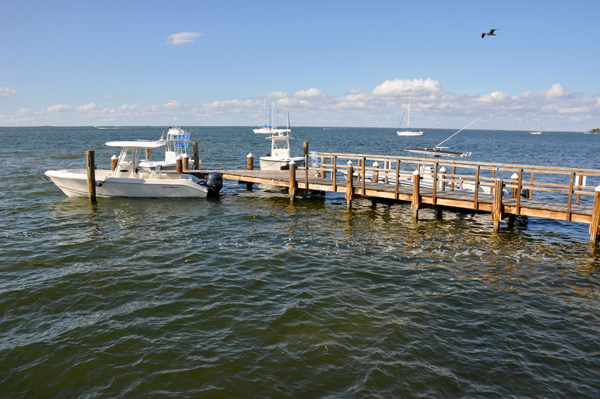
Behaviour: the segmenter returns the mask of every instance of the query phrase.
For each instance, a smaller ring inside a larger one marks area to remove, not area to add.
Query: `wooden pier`
[[[595,244],[599,233],[600,217],[600,170],[473,162],[432,158],[419,158],[373,155],[329,153],[309,153],[305,142],[305,166],[297,167],[292,164],[289,170],[276,171],[264,170],[253,170],[253,158],[249,155],[246,170],[184,170],[182,172],[202,177],[211,172],[220,172],[225,179],[246,183],[249,190],[253,183],[274,185],[288,188],[292,202],[298,193],[315,191],[345,193],[348,208],[354,198],[380,198],[411,203],[414,217],[418,218],[418,210],[428,206],[456,208],[491,213],[494,231],[498,231],[501,220],[506,219],[509,226],[514,223],[516,216],[528,216],[590,224],[590,242]],[[504,195],[493,195],[499,192]]]

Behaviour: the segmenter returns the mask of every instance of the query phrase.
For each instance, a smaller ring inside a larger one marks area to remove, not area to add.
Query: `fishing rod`
[[[469,126],[474,123],[482,117],[479,117],[473,121],[455,133],[442,142],[435,146],[435,148],[440,148],[441,145],[453,137],[460,132],[465,129]]]

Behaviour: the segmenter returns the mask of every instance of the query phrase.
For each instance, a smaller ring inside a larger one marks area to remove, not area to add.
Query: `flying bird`
[[[490,32],[484,33],[483,32],[481,36],[483,39],[486,35],[491,36],[495,36],[497,35],[493,32],[500,29],[491,29]]]

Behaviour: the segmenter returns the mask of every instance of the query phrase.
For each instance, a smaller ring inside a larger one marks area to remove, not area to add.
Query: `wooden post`
[[[568,195],[568,199],[566,217],[566,221],[570,221],[571,219],[571,212],[572,200],[573,190],[574,186],[575,172],[571,172],[570,182]]]
[[[493,209],[491,214],[493,221],[493,230],[495,234],[499,231],[500,220],[501,221],[503,217],[503,206],[502,202],[503,186],[503,180],[499,179],[495,181],[494,191],[495,193],[493,201]]]
[[[433,180],[432,184],[433,190],[432,196],[433,200],[433,204],[436,205],[437,203],[436,197],[437,193],[437,184],[438,180],[437,176],[438,168],[438,164],[436,161],[433,166],[433,172],[432,176]]]
[[[304,159],[305,177],[305,190],[308,190],[309,188],[309,176],[308,178],[309,172],[308,154],[306,151],[304,155]],[[304,143],[307,145],[307,142]]]
[[[352,162],[348,161],[347,175],[346,194],[347,207],[350,208],[351,206],[351,202],[353,195],[353,171]]]
[[[517,191],[514,183],[515,183],[514,181],[518,179],[519,175],[517,173],[513,173],[511,176],[511,180],[510,195],[511,198],[516,198]]]
[[[453,165],[452,170],[452,176],[451,191],[454,191],[455,183],[454,183],[456,167],[457,166]]]
[[[290,203],[293,203],[297,188],[296,175],[296,165],[295,163],[292,159],[289,164],[289,187]]]
[[[590,226],[590,244],[595,245],[597,241],[597,238],[599,234],[600,218],[600,184],[595,190],[595,195],[593,208],[591,221]]]
[[[529,192],[529,199],[532,199],[533,193],[533,188],[534,176],[534,172],[532,168],[531,173],[530,185]]]
[[[385,174],[384,183],[387,184],[389,183],[389,175],[390,161],[386,159],[384,163]]]
[[[372,178],[372,182],[374,183],[378,183],[379,174],[378,167],[379,166],[378,162],[374,162],[372,166],[373,167]]]
[[[247,156],[247,170],[253,170],[253,164],[254,158],[252,153],[249,153]],[[247,190],[251,192],[253,187],[253,185],[251,182],[247,182],[246,184]]]
[[[183,154],[182,159],[182,169],[186,171],[189,170],[189,158],[187,154]]]
[[[478,208],[478,194],[480,170],[480,165],[476,165],[475,180],[474,198],[474,202],[473,207],[476,211]]]
[[[309,143],[307,142],[303,142],[303,155],[306,156],[309,154]]]
[[[118,159],[114,154],[111,158],[111,170],[114,171],[115,171],[118,164]]]
[[[145,153],[146,161],[151,161],[151,149],[149,148],[145,148]]]
[[[334,193],[337,192],[337,156],[334,155],[332,158],[332,173],[333,187],[333,191]]]
[[[181,174],[182,173],[183,165],[181,156],[178,155],[176,158],[176,172],[177,174]]]
[[[440,191],[445,191],[446,179],[446,175],[447,171],[443,165],[440,169]]]
[[[398,160],[396,161],[395,180],[395,194],[394,199],[397,200],[399,199],[399,194],[398,190],[399,186],[399,182],[400,172],[399,174],[400,168],[400,160]]]
[[[364,157],[362,157],[361,162],[361,173],[359,173],[359,176],[362,176],[361,185],[362,193],[363,197],[366,193],[365,183],[366,165],[366,158]]]
[[[95,169],[95,154],[93,150],[86,150],[86,160],[87,178],[89,197],[89,202],[96,202],[96,192]]]
[[[420,177],[419,170],[415,170],[413,173],[413,193],[412,204],[413,216],[416,221],[418,218],[418,211],[420,207]]]
[[[515,215],[520,215],[520,202],[521,198],[522,182],[522,177],[523,171],[522,167],[519,171],[517,184],[516,201],[516,210]]]
[[[494,181],[495,175],[495,169],[492,169],[491,174],[492,181]],[[496,187],[492,186],[490,188],[490,195],[494,196],[494,188]]]
[[[192,143],[193,151],[193,156],[194,166],[194,170],[200,170],[199,152],[198,149],[198,142],[194,142]]]

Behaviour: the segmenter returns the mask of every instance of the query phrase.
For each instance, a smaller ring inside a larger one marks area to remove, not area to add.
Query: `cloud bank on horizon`
[[[0,123],[19,125],[97,125],[108,124],[131,125],[158,125],[176,123],[183,125],[229,125],[252,126],[262,124],[263,102],[274,103],[276,108],[289,108],[296,125],[313,126],[348,126],[397,127],[407,101],[411,98],[411,115],[420,127],[441,128],[454,128],[478,116],[484,117],[475,128],[494,129],[499,125],[510,126],[515,129],[527,129],[535,122],[540,120],[547,130],[563,130],[582,131],[594,127],[600,120],[600,94],[588,96],[572,92],[556,83],[546,90],[538,92],[527,91],[518,95],[513,95],[499,91],[486,94],[474,94],[458,95],[444,90],[441,82],[429,78],[425,79],[401,79],[387,80],[368,91],[360,89],[349,89],[347,93],[337,96],[327,94],[315,87],[297,91],[291,95],[283,91],[278,91],[254,96],[247,99],[234,99],[205,103],[200,105],[182,104],[172,98],[163,104],[142,105],[138,104],[124,104],[114,107],[100,106],[93,102],[86,104],[56,104],[41,110],[21,109],[13,113],[0,113]],[[15,90],[1,87],[0,96],[13,96],[17,94]],[[580,129],[565,129],[564,126],[578,126]]]

